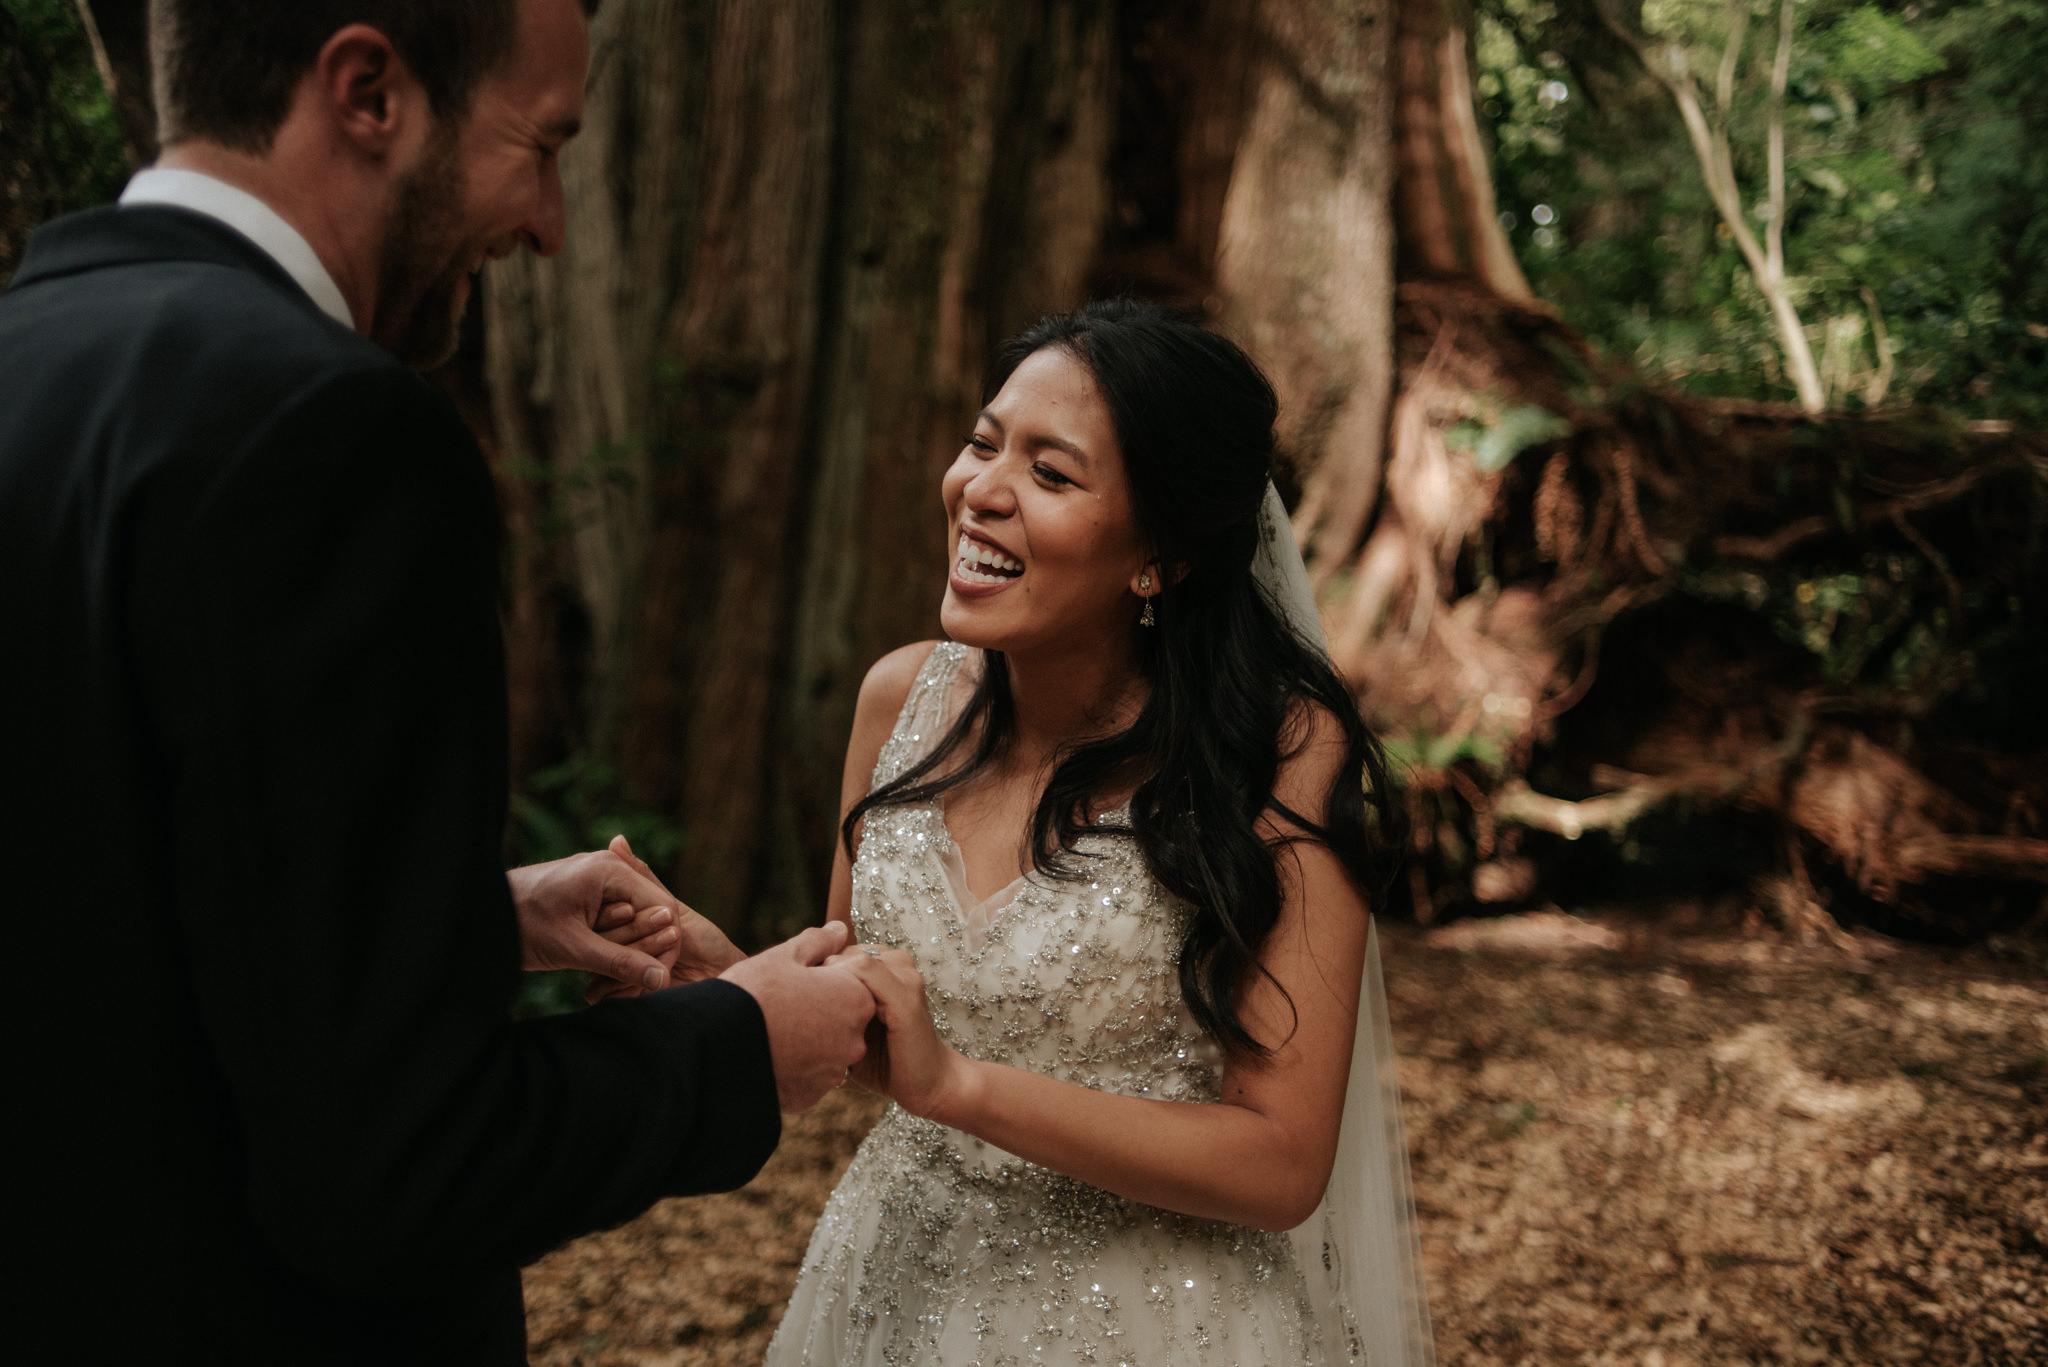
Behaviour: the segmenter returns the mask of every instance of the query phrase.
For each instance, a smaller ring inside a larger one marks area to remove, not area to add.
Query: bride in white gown
[[[1367,894],[1385,783],[1375,750],[1324,657],[1298,555],[1270,485],[1273,391],[1237,347],[1160,309],[1117,301],[1045,321],[1004,348],[985,411],[942,487],[956,554],[941,614],[951,641],[903,648],[877,664],[864,684],[847,763],[845,839],[835,866],[830,916],[850,921],[860,944],[838,960],[876,995],[879,1021],[856,1079],[893,1099],[823,1212],[769,1364],[1402,1364],[1432,1362]]]

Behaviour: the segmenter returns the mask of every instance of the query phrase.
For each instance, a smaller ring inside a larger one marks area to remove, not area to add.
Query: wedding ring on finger
[[[874,958],[878,958],[882,957],[883,952],[881,948],[870,945],[863,945],[859,946],[867,955]]]

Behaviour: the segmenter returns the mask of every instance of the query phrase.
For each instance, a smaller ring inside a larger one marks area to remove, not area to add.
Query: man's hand
[[[633,852],[624,835],[616,835],[607,849],[663,892],[663,896],[681,910],[681,921],[672,932],[666,929],[671,923],[659,913],[636,909],[629,904],[608,905],[601,914],[598,926],[601,935],[615,944],[635,948],[670,966],[670,976],[660,987],[679,986],[713,977],[744,957],[713,923],[671,895],[650,867]],[[584,994],[588,1003],[639,996],[650,990],[644,980],[594,976]]]
[[[870,990],[851,974],[820,965],[847,944],[848,933],[844,923],[834,922],[805,931],[783,944],[735,964],[718,975],[753,995],[766,1021],[780,1109],[788,1114],[807,1110],[844,1081],[848,1070],[865,1055],[865,1030],[876,1008]]]
[[[529,970],[580,969],[638,990],[653,990],[714,975],[742,958],[717,928],[670,894],[618,837],[609,849],[508,872],[519,922],[523,967]]]

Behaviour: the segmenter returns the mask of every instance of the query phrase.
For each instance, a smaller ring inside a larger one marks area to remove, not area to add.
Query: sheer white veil
[[[1317,1211],[1291,1234],[1332,1362],[1363,1363],[1375,1367],[1432,1367],[1435,1362],[1400,1108],[1398,1078],[1376,936],[1369,928],[1355,1039],[1336,1158],[1328,1189]],[[1260,546],[1253,564],[1254,575],[1277,611],[1307,645],[1328,654],[1311,586],[1281,498],[1270,483],[1261,513]]]

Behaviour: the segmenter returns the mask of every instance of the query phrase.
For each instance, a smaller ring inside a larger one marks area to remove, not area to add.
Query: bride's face
[[[1088,368],[1061,349],[1048,348],[1028,356],[978,418],[974,432],[941,483],[954,553],[940,619],[949,636],[965,644],[1010,652],[1120,641],[1137,627],[1139,575],[1148,569],[1111,415]]]

